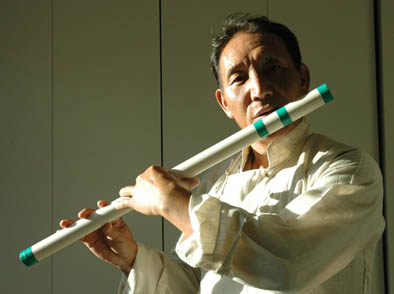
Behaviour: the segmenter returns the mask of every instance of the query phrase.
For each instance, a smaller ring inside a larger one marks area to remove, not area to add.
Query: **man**
[[[300,119],[272,135],[261,140],[210,171],[200,185],[197,179],[182,178],[160,167],[152,166],[137,178],[135,186],[129,186],[120,190],[120,196],[129,196],[118,202],[117,208],[130,207],[144,214],[163,216],[183,232],[175,250],[182,261],[172,259],[160,252],[136,243],[124,222],[119,219],[82,239],[94,254],[121,269],[124,275],[120,288],[120,293],[217,293],[369,293],[375,248],[384,228],[382,213],[382,183],[379,169],[371,158],[357,149],[336,142],[324,136],[311,133],[306,119]],[[285,26],[270,22],[266,17],[256,17],[246,14],[234,14],[226,19],[222,32],[214,39],[211,63],[219,87],[216,93],[217,101],[227,116],[243,128],[290,102],[306,94],[309,89],[309,70],[302,62],[296,38]],[[78,217],[87,218],[94,210],[84,208]],[[68,227],[74,220],[63,220],[61,226]],[[98,207],[106,206],[107,202],[99,201]]]

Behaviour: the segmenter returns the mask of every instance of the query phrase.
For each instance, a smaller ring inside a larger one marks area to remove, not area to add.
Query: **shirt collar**
[[[269,170],[287,162],[291,158],[298,155],[300,153],[305,141],[309,134],[309,124],[304,117],[299,124],[289,133],[283,137],[271,143],[267,147],[267,153],[269,165],[268,168]],[[251,148],[250,146],[242,150],[241,170],[245,170],[245,168],[250,162],[250,156]]]

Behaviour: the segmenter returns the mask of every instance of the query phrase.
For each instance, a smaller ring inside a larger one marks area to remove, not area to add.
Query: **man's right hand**
[[[91,233],[80,240],[90,249],[90,251],[99,258],[117,267],[128,276],[134,262],[138,250],[138,246],[134,239],[130,230],[126,223],[120,218],[119,218],[105,225],[96,231]],[[87,218],[96,210],[85,208],[78,213],[78,218]],[[77,221],[75,220],[61,220],[59,225],[63,228],[67,228]],[[108,202],[101,200],[97,204],[99,208],[109,205]]]

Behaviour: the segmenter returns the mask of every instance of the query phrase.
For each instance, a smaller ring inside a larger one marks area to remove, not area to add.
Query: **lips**
[[[261,108],[255,113],[254,117],[254,121],[260,120],[260,119],[265,117],[272,113],[273,112],[277,109],[277,107],[269,106]]]

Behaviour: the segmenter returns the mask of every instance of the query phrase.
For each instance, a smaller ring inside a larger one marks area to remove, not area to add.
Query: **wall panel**
[[[394,1],[385,0],[381,0],[381,8],[382,48],[382,52],[383,96],[383,102],[384,110],[383,114],[384,120],[385,162],[386,188],[386,216],[387,226],[386,231],[388,243],[388,256],[386,256],[389,267],[390,293],[394,293],[394,221],[394,152],[393,148],[394,144],[394,119],[393,115],[394,105],[394,90],[392,84],[393,84],[394,68],[394,60],[393,56],[394,48],[394,21],[393,17],[394,5]]]
[[[35,269],[27,269],[19,260],[18,253],[32,243],[51,232],[51,88],[51,31],[50,0],[32,1],[2,1],[0,5],[0,139],[0,180],[2,207],[0,218],[2,228],[0,248],[2,264],[0,279],[0,293],[51,293],[51,262],[47,261]]]
[[[135,177],[150,164],[160,164],[160,106],[159,77],[159,44],[158,1],[54,1],[54,215],[53,222],[56,227],[61,218],[74,218],[79,210],[84,207],[95,207],[97,199],[111,200],[117,198],[119,189],[124,186],[134,183]],[[66,249],[54,256],[54,293],[115,293],[120,278],[120,272],[112,266],[106,264],[91,255],[81,243]],[[155,247],[161,248],[161,217],[148,217],[135,213],[131,213],[125,217],[133,231],[136,239]]]

